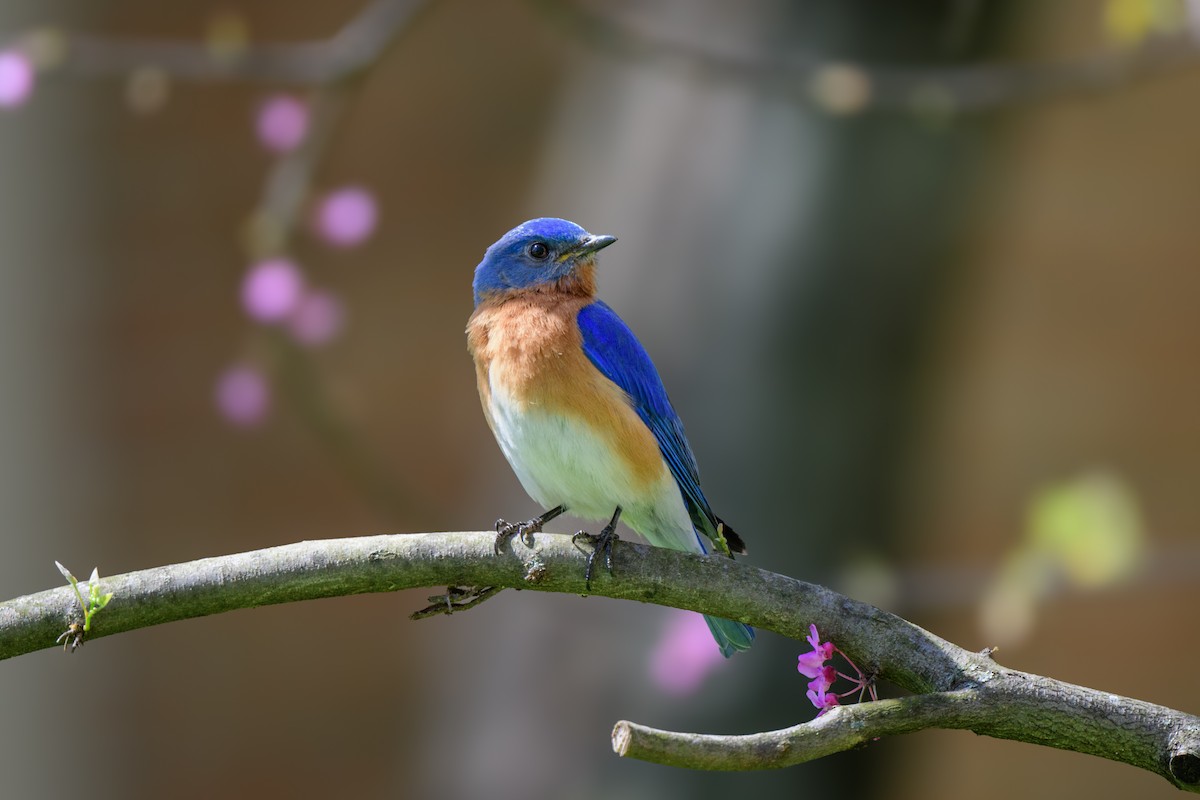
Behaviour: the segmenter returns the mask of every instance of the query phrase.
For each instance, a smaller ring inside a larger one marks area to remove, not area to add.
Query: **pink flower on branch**
[[[867,693],[873,701],[877,699],[873,675],[867,675],[831,642],[821,642],[817,628],[814,623],[806,640],[814,650],[798,655],[797,670],[810,680],[806,694],[809,700],[818,710],[818,716],[839,705],[841,699],[858,692],[860,702]],[[835,653],[840,654],[856,674],[852,675],[838,671],[829,663]],[[852,685],[847,691],[836,693],[830,691],[833,685],[839,678],[849,681]]]
[[[839,676],[832,666],[825,666],[820,670],[818,675],[810,682],[806,695],[810,701],[818,710],[818,716],[833,707],[839,705],[838,695],[828,691]]]
[[[798,671],[809,678],[816,678],[820,673],[823,664],[831,658],[834,650],[832,642],[820,643],[816,626],[813,623],[810,627],[810,634],[806,640],[814,649],[810,652],[799,654]]]

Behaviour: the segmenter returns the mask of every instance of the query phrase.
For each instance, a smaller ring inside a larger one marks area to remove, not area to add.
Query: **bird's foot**
[[[523,544],[532,548],[533,542],[533,534],[541,532],[546,523],[563,513],[565,506],[559,505],[525,522],[515,523],[509,523],[502,519],[497,519],[495,525],[496,535],[493,548],[495,555],[499,555],[503,547],[515,536],[519,536]]]
[[[605,567],[609,574],[613,574],[612,552],[614,543],[620,538],[615,531],[622,509],[618,506],[612,518],[597,536],[582,530],[577,532],[572,538],[572,543],[578,543],[581,539],[591,545],[593,549],[588,558],[585,570],[585,588],[590,591],[590,584],[593,574],[597,555],[603,554]]]

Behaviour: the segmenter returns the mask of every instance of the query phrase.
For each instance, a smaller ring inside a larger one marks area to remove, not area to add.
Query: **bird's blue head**
[[[475,271],[473,285],[475,305],[490,297],[527,289],[556,288],[575,293],[591,294],[594,290],[592,275],[595,253],[616,241],[615,237],[591,234],[579,226],[566,220],[553,218],[538,218],[524,223],[509,231],[489,248]]]

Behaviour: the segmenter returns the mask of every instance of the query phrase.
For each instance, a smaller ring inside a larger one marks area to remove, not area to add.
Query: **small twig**
[[[467,610],[474,607],[496,595],[504,587],[490,586],[469,588],[454,586],[448,586],[445,594],[431,596],[427,599],[432,603],[425,608],[412,613],[409,618],[413,621],[441,615],[450,615],[457,611]]]

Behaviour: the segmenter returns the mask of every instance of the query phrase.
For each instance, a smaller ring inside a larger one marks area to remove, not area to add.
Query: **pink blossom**
[[[10,50],[0,52],[0,107],[16,107],[25,102],[33,90],[35,75],[34,67],[27,56],[17,51]]]
[[[283,153],[293,150],[301,144],[307,134],[310,120],[309,108],[307,104],[297,98],[287,95],[276,95],[269,98],[259,107],[256,120],[256,129],[259,140],[268,149],[274,152]]]
[[[798,671],[810,679],[806,695],[811,703],[818,709],[818,716],[840,704],[840,699],[858,691],[860,701],[867,693],[873,701],[877,698],[874,674],[867,675],[831,642],[821,642],[817,628],[814,623],[806,640],[813,650],[798,656]],[[837,652],[857,674],[853,675],[838,672],[829,662]],[[829,691],[839,677],[849,681],[852,685],[850,689],[839,694]]]
[[[328,343],[340,332],[344,321],[344,308],[340,300],[330,292],[322,290],[306,291],[292,310],[287,321],[288,328],[295,340],[303,345],[316,346]]]
[[[689,695],[698,690],[711,672],[725,662],[702,615],[691,611],[673,610],[667,624],[666,630],[652,654],[650,669],[653,680],[666,693],[677,696]]]
[[[826,659],[820,652],[815,650],[810,652],[800,654],[798,658],[798,672],[808,678],[816,678]]]
[[[270,406],[270,391],[265,376],[256,368],[245,365],[236,365],[226,370],[218,379],[215,389],[215,402],[220,413],[230,422],[241,427],[252,427],[258,424],[265,418]]]
[[[243,307],[251,317],[261,322],[268,323],[281,321],[292,313],[301,299],[303,288],[303,277],[296,265],[287,259],[277,258],[261,262],[252,267],[243,280],[241,291]]]
[[[810,630],[809,634],[806,638],[806,641],[815,649],[819,648],[820,644],[820,639],[817,627],[815,624],[810,624]]]
[[[797,671],[809,678],[815,678],[824,663],[832,657],[834,649],[832,642],[821,643],[814,623],[810,627],[810,634],[806,640],[814,649],[810,652],[799,654]]]
[[[819,675],[810,682],[806,695],[810,701],[818,710],[818,716],[839,704],[839,696],[829,691],[837,676],[834,668],[830,666],[822,669]]]
[[[320,237],[333,246],[347,248],[361,244],[373,233],[378,217],[377,203],[372,193],[363,187],[349,186],[329,193],[318,204],[313,221],[314,230]]]

